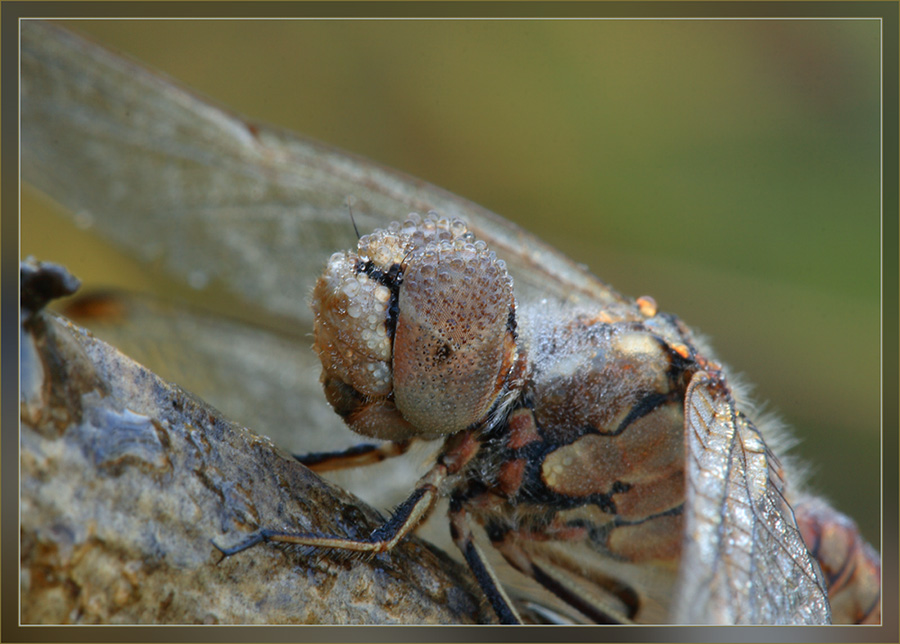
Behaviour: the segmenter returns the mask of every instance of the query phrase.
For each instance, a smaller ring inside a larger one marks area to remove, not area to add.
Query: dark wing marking
[[[685,398],[686,485],[685,538],[674,617],[679,623],[760,624],[830,624],[830,611],[824,579],[817,563],[812,559],[797,527],[791,508],[783,495],[784,487],[779,464],[752,423],[738,411],[724,381],[701,372],[693,376]]]

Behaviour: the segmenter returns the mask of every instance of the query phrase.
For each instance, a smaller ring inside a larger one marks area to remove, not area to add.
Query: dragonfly
[[[514,281],[516,301],[566,311],[614,312],[619,318],[656,318],[652,300],[628,301],[583,268],[487,210],[427,184],[276,129],[257,125],[211,106],[176,85],[53,26],[26,22],[23,27],[23,173],[48,195],[64,194],[72,210],[88,213],[110,238],[178,274],[226,285],[274,324],[311,318],[306,306],[310,284],[346,236],[346,221],[333,216],[335,203],[353,194],[357,210],[384,225],[408,212],[435,210],[451,220],[458,220],[503,259]],[[722,368],[687,335],[672,321],[665,344],[678,356],[702,366],[679,391],[685,427],[726,442],[742,464],[719,478],[718,504],[705,504],[704,475],[725,467],[727,448],[702,446],[687,438],[684,468],[686,502],[672,505],[675,529],[689,538],[673,547],[679,556],[654,572],[658,583],[637,583],[623,569],[627,561],[588,575],[548,547],[532,544],[517,552],[520,569],[538,571],[530,575],[594,621],[659,621],[745,623],[823,623],[837,617],[857,621],[880,617],[876,558],[846,519],[814,498],[794,497],[782,479],[785,474],[750,419],[743,414]],[[514,607],[493,575],[482,570],[482,557],[466,557],[502,620],[516,621]],[[830,579],[830,571],[846,571],[849,560],[861,577]],[[321,404],[323,426],[334,427],[338,419],[326,409],[323,396]],[[750,533],[756,544],[741,545],[731,529]],[[159,155],[168,159],[169,173],[157,173]],[[404,519],[394,536],[400,537],[415,526]],[[764,607],[752,601],[757,594],[775,599]],[[284,279],[281,266],[290,266],[299,279]],[[106,178],[102,185],[83,181],[85,174]],[[411,516],[423,507],[415,501],[405,505]],[[587,587],[593,602],[575,601]],[[60,152],[78,161],[59,165]],[[458,454],[461,445],[453,444],[443,454]],[[768,560],[771,546],[784,555]],[[464,548],[472,543],[462,524]],[[824,538],[837,536],[838,547]]]

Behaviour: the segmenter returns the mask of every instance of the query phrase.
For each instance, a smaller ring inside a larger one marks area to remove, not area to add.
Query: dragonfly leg
[[[614,579],[601,575],[594,575],[589,579],[583,576],[579,568],[543,557],[538,560],[522,547],[523,543],[545,541],[549,534],[554,534],[555,540],[564,541],[570,539],[579,540],[579,528],[551,533],[534,534],[526,530],[513,530],[492,535],[492,544],[512,566],[554,594],[595,624],[630,624],[639,608],[639,601],[635,592],[629,587]]]
[[[396,510],[391,518],[365,538],[357,539],[335,536],[264,529],[258,531],[243,541],[229,548],[223,548],[212,542],[226,557],[263,542],[287,543],[320,548],[331,548],[359,552],[380,553],[392,549],[418,525],[429,513],[438,495],[440,485],[447,476],[447,467],[441,463],[437,463],[420,479],[412,493]]]
[[[328,452],[317,452],[292,455],[295,459],[310,469],[317,472],[331,471],[375,464],[396,456],[406,453],[412,444],[413,440],[405,440],[380,444],[359,444],[343,450]]]
[[[482,551],[474,541],[470,525],[468,521],[466,512],[459,501],[451,498],[450,521],[451,536],[464,557],[476,580],[489,601],[501,623],[506,624],[521,624],[522,620],[485,557]]]

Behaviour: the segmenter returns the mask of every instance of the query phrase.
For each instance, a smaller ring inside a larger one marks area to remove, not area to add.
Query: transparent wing
[[[136,258],[152,263],[183,283],[231,294],[228,311],[252,324],[247,327],[158,302],[137,302],[118,295],[119,319],[85,316],[78,320],[156,372],[215,404],[229,415],[297,452],[336,448],[356,439],[325,406],[319,382],[320,365],[311,350],[309,294],[328,257],[353,240],[346,208],[348,196],[363,233],[416,211],[432,209],[462,218],[505,259],[515,278],[518,299],[546,298],[552,301],[598,300],[611,307],[624,300],[588,272],[507,221],[470,202],[421,181],[291,133],[253,123],[208,102],[170,80],[52,23],[24,19],[21,23],[21,176]],[[302,439],[294,431],[298,418],[304,422]]]
[[[674,618],[681,623],[758,624],[829,624],[830,612],[823,575],[806,548],[786,498],[779,464],[752,423],[737,410],[725,383],[702,372],[693,377],[685,398],[686,474],[685,537]]]
[[[61,311],[69,319],[88,328],[99,338],[115,346],[153,372],[185,388],[214,406],[229,418],[268,436],[285,449],[298,452],[323,450],[332,447],[327,436],[341,430],[343,423],[325,401],[318,379],[321,367],[305,336],[295,337],[254,326],[149,296],[117,292],[90,294],[77,298]],[[354,441],[348,431],[347,441]]]
[[[294,320],[309,321],[307,295],[330,254],[348,246],[347,197],[353,198],[360,228],[365,232],[416,211],[434,209],[447,216],[459,216],[510,265],[520,298],[598,299],[606,303],[620,302],[620,297],[586,271],[507,221],[472,203],[416,179],[299,136],[251,122],[207,102],[171,81],[53,24],[25,20],[21,24],[22,68],[22,176],[67,208],[92,221],[95,229],[138,257],[155,262],[184,282],[218,285],[263,310]]]
[[[227,418],[270,438],[282,449],[293,454],[325,451],[343,448],[360,443],[360,438],[348,430],[341,419],[326,402],[319,380],[321,365],[306,334],[293,335],[208,313],[177,302],[164,301],[152,296],[114,292],[86,294],[69,303],[61,312],[151,371],[189,391],[222,412]],[[410,482],[421,474],[422,461],[434,450],[426,447],[388,466],[373,466],[330,473],[328,478],[379,508],[390,508],[408,495]],[[377,477],[378,485],[371,485],[372,477]]]

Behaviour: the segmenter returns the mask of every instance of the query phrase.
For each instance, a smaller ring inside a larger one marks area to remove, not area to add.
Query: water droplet
[[[94,223],[94,217],[90,212],[82,210],[76,213],[74,217],[74,222],[77,228],[84,230],[90,229]]]
[[[205,288],[209,282],[209,277],[205,271],[199,270],[190,271],[188,278],[188,282],[191,287],[197,290]]]

